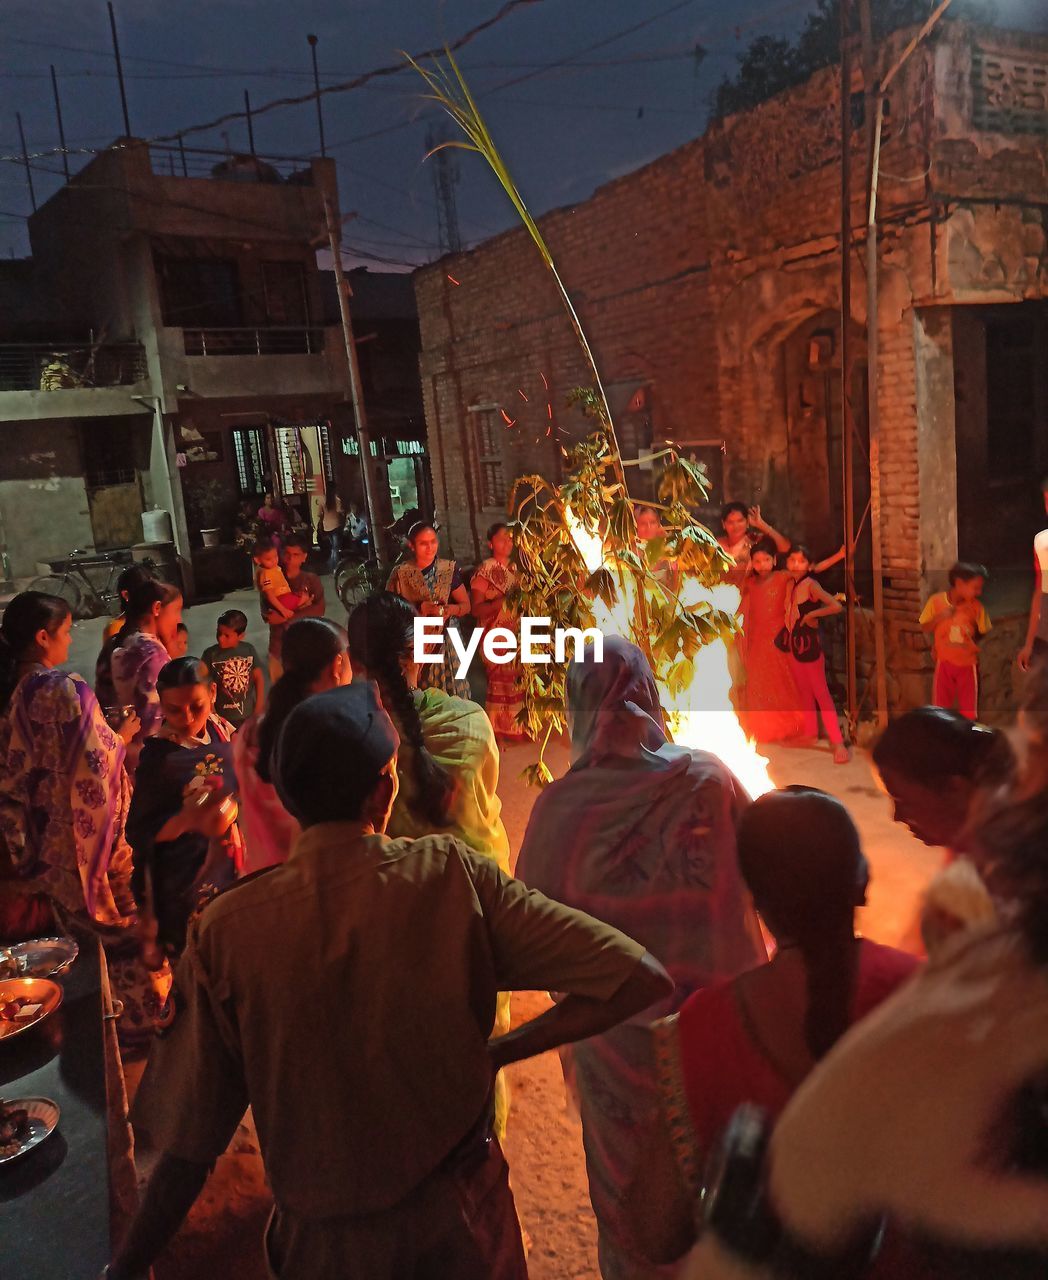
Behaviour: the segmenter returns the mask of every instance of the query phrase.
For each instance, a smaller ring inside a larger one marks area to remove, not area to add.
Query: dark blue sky
[[[458,55],[487,120],[528,202],[536,213],[584,198],[600,185],[701,133],[711,92],[750,39],[761,34],[792,35],[815,0],[541,0],[515,11]],[[322,80],[330,84],[395,60],[399,49],[414,51],[449,41],[499,10],[499,0],[255,0],[115,0],[133,132],[140,137],[168,133],[242,107],[246,87],[254,105],[312,88],[307,32],[317,33]],[[361,253],[410,265],[436,256],[437,230],[431,165],[424,163],[426,127],[438,119],[421,99],[418,76],[409,70],[356,91],[324,96],[328,151],[339,163],[343,208],[361,215],[347,228],[347,241]],[[69,146],[101,147],[123,131],[103,0],[5,0],[0,46],[0,156],[20,154],[14,112],[21,111],[31,153],[58,145],[48,64],[57,68]],[[463,239],[470,244],[514,223],[514,215],[480,157],[462,154],[456,195]],[[258,152],[305,156],[317,150],[315,107],[310,103],[265,114],[254,122]],[[0,253],[22,255],[29,249],[22,216],[31,208],[21,164],[0,163]],[[61,184],[61,161],[54,157],[33,161],[38,203]],[[1041,0],[998,0],[999,14],[1018,27],[1033,19]],[[243,121],[224,126],[233,150],[248,149]],[[223,148],[228,143],[219,129],[194,138],[196,145]],[[692,53],[697,43],[709,51],[699,66]]]

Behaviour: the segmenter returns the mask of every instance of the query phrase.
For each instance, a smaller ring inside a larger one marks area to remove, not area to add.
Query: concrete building
[[[203,552],[201,530],[214,528],[221,543],[230,541],[238,508],[274,489],[306,512],[311,493],[333,477],[347,493],[359,488],[360,466],[342,447],[353,434],[344,343],[337,317],[327,316],[316,250],[327,243],[325,199],[339,218],[334,162],[316,159],[286,173],[248,157],[220,163],[209,177],[177,177],[144,142],[126,138],[88,164],[29,219],[32,259],[0,266],[0,428],[6,440],[0,459],[0,522],[16,577],[76,547],[112,548],[142,542],[141,514],[155,506],[170,512],[183,569],[222,587],[222,552]]]
[[[891,86],[881,167],[877,400],[881,427],[883,539],[890,703],[896,708],[927,700],[930,658],[916,623],[923,597],[944,585],[945,569],[958,557],[988,562],[999,586],[991,602],[1001,625],[984,658],[988,710],[1008,705],[1018,619],[1029,597],[1030,538],[1043,519],[1036,479],[1048,465],[1048,38],[948,22],[918,48]],[[840,293],[840,73],[829,67],[797,88],[710,127],[704,136],[599,189],[585,204],[547,214],[541,225],[595,349],[627,456],[671,439],[709,464],[716,504],[731,498],[760,503],[771,520],[826,555],[842,540]],[[485,523],[504,514],[508,488],[522,472],[561,473],[561,443],[579,429],[563,408],[567,391],[587,378],[578,347],[552,282],[524,230],[514,231],[417,272],[424,390],[437,496],[457,555],[475,555]],[[858,433],[866,433],[864,133],[862,83],[852,82],[852,240],[856,256],[851,318],[854,358],[846,379]],[[893,63],[913,32],[897,32],[880,51],[882,71]],[[867,503],[861,446],[856,455],[858,513]]]
[[[419,366],[421,344],[416,298],[410,273],[375,272],[361,266],[347,273],[359,367],[373,453],[388,488],[392,513],[396,519],[412,507],[432,513],[433,497]],[[325,315],[333,322],[339,321],[335,275],[324,271]],[[359,446],[355,437],[344,436],[341,443],[344,457],[359,465]],[[345,493],[361,504],[361,481],[351,474]]]

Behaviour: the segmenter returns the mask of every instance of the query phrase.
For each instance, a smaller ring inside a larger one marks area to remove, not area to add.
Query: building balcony
[[[144,349],[139,343],[103,344],[26,343],[0,343],[0,391],[30,391],[53,392],[72,389],[132,386],[147,379],[148,373]]]
[[[345,397],[348,389],[344,342],[339,325],[290,327],[186,328],[166,327],[158,331],[163,383],[169,394],[175,393],[217,398],[270,398],[274,396],[317,394]]]
[[[0,343],[0,424],[5,422],[140,415],[148,410],[138,398],[151,393],[145,352],[141,344],[132,342],[107,344],[53,343]]]
[[[260,328],[221,328],[183,329],[184,350],[187,356],[257,356],[322,354],[325,347],[325,329],[318,327],[264,327]]]

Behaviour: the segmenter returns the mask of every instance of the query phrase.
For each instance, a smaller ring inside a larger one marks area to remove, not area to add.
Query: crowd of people
[[[872,763],[901,823],[945,853],[909,948],[898,951],[856,932],[870,877],[856,824],[838,799],[798,786],[753,801],[718,758],[671,742],[652,672],[638,647],[608,636],[600,664],[588,649],[567,670],[571,768],[536,798],[515,864],[500,810],[498,734],[519,733],[514,673],[489,673],[487,711],[454,683],[452,662],[420,668],[411,649],[417,615],[512,626],[511,534],[498,524],[469,586],[425,523],[384,590],[355,607],[342,626],[324,616],[323,590],[294,535],[283,534],[275,580],[269,554],[258,556],[260,613],[271,625],[269,690],[242,611],[225,611],[200,658],[187,651],[180,592],[134,569],[122,580],[123,616],[102,643],[94,688],[67,670],[72,618],[63,600],[27,591],[7,605],[0,633],[0,942],[68,929],[93,931],[105,947],[124,1053],[149,1053],[132,1115],[137,1139],[161,1153],[137,1213],[108,1270],[111,1280],[142,1276],[175,1233],[250,1105],[275,1206],[264,1240],[269,1271],[283,1280],[522,1280],[528,1265],[500,1141],[513,1120],[505,1067],[555,1048],[580,1114],[603,1280],[712,1276],[1024,1277],[1043,1274],[1048,1243],[1048,1116],[1042,1084],[1048,1059],[1048,879],[1042,869],[1048,830],[1048,665],[1034,662],[1015,732],[987,730],[961,709],[921,708],[895,720],[875,746]],[[722,523],[742,595],[743,715],[774,737],[815,736],[820,713],[832,747],[843,748],[818,641],[818,621],[840,607],[816,580],[822,566],[748,509],[732,505]],[[937,639],[945,607],[981,626],[964,573],[926,612]],[[513,1028],[512,991],[555,992],[548,1011]],[[637,521],[641,538],[659,536],[655,511]],[[725,1171],[719,1192],[707,1172],[716,1155]]]

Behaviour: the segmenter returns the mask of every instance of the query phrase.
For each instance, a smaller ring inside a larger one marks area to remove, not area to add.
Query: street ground
[[[548,1054],[510,1069],[513,1100],[506,1146],[520,1217],[532,1244],[529,1263],[532,1280],[598,1280],[594,1223],[587,1195],[580,1126],[567,1104],[557,1055]],[[866,753],[857,751],[850,765],[835,766],[827,749],[767,748],[773,779],[780,785],[802,783],[832,792],[848,805],[862,833],[872,878],[868,907],[862,912],[861,929],[870,937],[888,944],[904,944],[911,932],[920,893],[938,864],[939,857],[891,821],[889,805],[878,789]],[[227,1280],[264,1280],[266,1273],[259,1244],[270,1205],[255,1134],[249,1114],[183,1228],[156,1270],[157,1280],[196,1280],[199,1275],[221,1275]],[[191,654],[213,642],[215,619],[226,608],[241,608],[249,618],[248,638],[264,656],[267,642],[254,591],[245,591],[186,610]],[[504,819],[516,854],[535,795],[521,782],[520,773],[536,756],[532,745],[504,749],[500,789]],[[96,620],[76,625],[70,665],[91,678],[103,622]],[[532,1018],[547,1004],[545,995],[529,994],[514,998],[514,1021]],[[563,743],[553,743],[547,759],[556,776],[568,767],[568,752]],[[129,1071],[129,1089],[136,1087],[141,1067]],[[329,615],[342,622],[342,609],[329,603]],[[148,1172],[148,1154],[140,1153],[140,1172]]]

